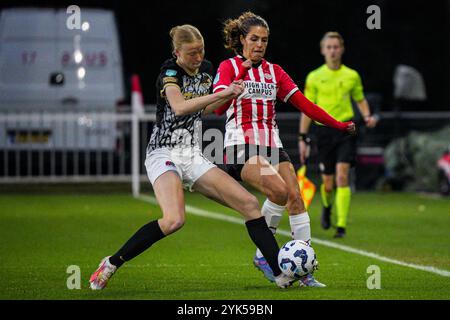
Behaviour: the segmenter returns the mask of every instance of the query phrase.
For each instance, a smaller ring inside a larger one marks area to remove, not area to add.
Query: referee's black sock
[[[267,261],[273,272],[275,277],[282,273],[278,265],[278,257],[279,249],[278,245],[274,236],[268,227],[264,217],[261,217],[256,219],[250,220],[245,223],[249,234],[252,240],[259,249]]]
[[[165,237],[156,219],[140,228],[123,246],[119,251],[109,258],[110,263],[118,267],[122,266],[123,263],[132,259],[143,252],[147,249],[154,243],[160,240]]]

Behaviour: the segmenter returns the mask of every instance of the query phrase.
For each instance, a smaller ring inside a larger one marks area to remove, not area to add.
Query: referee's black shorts
[[[336,164],[339,163],[349,163],[352,167],[355,163],[356,157],[356,136],[333,128],[319,125],[313,125],[311,132],[315,135],[317,147],[319,164],[319,168],[322,174],[329,175],[335,174]]]
[[[279,163],[287,161],[292,162],[289,156],[283,148],[273,148],[265,146],[252,145],[248,144],[238,145],[230,146],[225,148],[225,164],[218,167],[225,171],[237,181],[241,181],[241,172],[246,162],[251,158],[256,155],[262,156],[272,165],[276,165]]]

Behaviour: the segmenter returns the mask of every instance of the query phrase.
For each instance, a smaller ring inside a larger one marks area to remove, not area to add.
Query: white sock
[[[305,213],[289,216],[290,223],[292,234],[294,240],[301,240],[306,242],[309,244],[311,240],[311,236],[310,219],[307,211]]]
[[[268,199],[266,199],[263,205],[261,212],[265,218],[266,222],[273,234],[275,234],[280,222],[282,215],[285,210],[285,208],[287,207],[278,205],[272,202]],[[256,254],[257,258],[259,258],[264,257],[259,249],[257,249]]]

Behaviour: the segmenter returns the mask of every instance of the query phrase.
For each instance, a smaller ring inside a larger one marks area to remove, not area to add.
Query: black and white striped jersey
[[[210,94],[212,90],[213,69],[212,64],[205,59],[202,63],[197,74],[193,75],[189,75],[184,69],[177,65],[175,57],[164,62],[161,68],[161,72],[156,82],[157,98],[157,108],[156,121],[147,148],[147,154],[155,149],[163,147],[171,148],[175,146],[193,146],[199,143],[199,135],[201,135],[201,111],[192,114],[180,116],[176,116],[169,103],[165,94],[166,87],[170,85],[175,85],[179,87],[186,100]]]

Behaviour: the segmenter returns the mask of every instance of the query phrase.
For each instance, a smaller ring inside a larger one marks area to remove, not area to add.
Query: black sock
[[[120,267],[123,263],[132,259],[150,247],[154,243],[160,240],[165,237],[156,219],[140,228],[119,250],[118,252],[109,258],[110,263],[118,267]]]
[[[256,219],[250,220],[245,223],[249,234],[252,240],[255,244],[260,250],[263,255],[266,259],[274,274],[275,277],[282,273],[278,265],[278,257],[279,249],[278,245],[274,236],[268,227],[264,217],[261,217]]]

